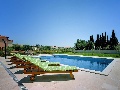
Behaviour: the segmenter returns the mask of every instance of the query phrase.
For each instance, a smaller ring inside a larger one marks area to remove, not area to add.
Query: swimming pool
[[[52,62],[60,62],[62,64],[73,66],[80,67],[78,68],[83,68],[91,70],[100,71],[102,72],[113,60],[113,59],[99,58],[85,57],[75,56],[61,55],[54,55],[52,56],[42,56],[39,58],[44,59],[45,59]]]

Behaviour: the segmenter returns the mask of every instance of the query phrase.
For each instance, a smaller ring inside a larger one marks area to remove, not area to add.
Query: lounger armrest
[[[41,60],[41,62],[46,62],[46,60]]]
[[[60,66],[60,64],[48,64],[48,66]]]

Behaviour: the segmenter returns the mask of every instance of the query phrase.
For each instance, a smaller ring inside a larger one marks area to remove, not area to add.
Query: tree
[[[104,47],[108,46],[107,45],[106,33],[105,31],[104,42],[105,42],[104,46],[105,45]]]
[[[102,35],[101,40],[102,38],[101,43],[102,43],[101,46],[102,49],[105,49],[107,45],[107,44],[106,40],[107,42],[106,37],[106,33],[105,31],[105,37],[102,32]]]
[[[97,49],[97,51],[100,47],[100,41],[99,34],[97,34],[97,38],[95,42],[95,49]]]
[[[88,40],[86,47],[86,50],[89,50],[94,49],[94,43],[92,41]]]
[[[105,49],[107,45],[106,35],[106,31],[105,33],[105,37],[102,32],[102,36],[101,34],[99,38],[99,34],[97,34],[97,40],[95,42],[95,49]]]
[[[13,51],[13,48],[8,46],[6,49],[8,55],[10,55],[11,51]]]
[[[93,35],[91,36],[90,37],[90,41],[92,41],[94,43]]]
[[[37,46],[35,47],[40,48],[40,45],[38,44],[35,45]]]
[[[107,34],[107,39],[106,46],[110,45],[110,41],[108,40],[108,36]]]
[[[51,46],[45,46],[45,50],[51,50]]]
[[[40,49],[41,50],[51,50],[51,46],[42,46],[41,44]]]
[[[22,50],[27,51],[28,50],[32,50],[32,47],[29,45],[23,45]]]
[[[77,42],[76,42],[74,47],[76,51],[77,50],[83,50],[86,46],[86,49],[90,49],[89,50],[93,48],[93,45],[95,45],[95,49],[97,50],[101,49],[99,50],[103,49],[101,50],[115,50],[115,49],[118,44],[118,40],[116,36],[115,37],[115,33],[113,29],[112,34],[110,40],[108,39],[108,35],[106,35],[106,31],[104,36],[102,32],[102,35],[97,34],[97,38],[95,42],[94,41],[93,36],[94,35],[90,36],[90,40],[86,43],[86,41],[85,40],[81,40],[77,39]]]
[[[110,49],[112,50],[116,49],[115,48],[118,44],[118,40],[116,36],[115,37],[115,33],[113,29],[112,34],[110,40]]]
[[[75,44],[75,50],[79,50],[79,46],[80,48],[79,43],[79,39],[77,39],[77,42]]]
[[[115,48],[119,53],[120,56],[120,44],[118,44]]]
[[[85,49],[86,45],[87,44],[85,40],[81,40],[77,39],[77,42],[75,44],[75,50],[81,50]]]
[[[13,44],[12,48],[16,51],[22,50],[21,49],[20,45],[16,44]]]

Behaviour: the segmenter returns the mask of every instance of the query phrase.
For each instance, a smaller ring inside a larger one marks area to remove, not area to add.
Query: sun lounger
[[[9,58],[12,60],[9,61],[14,62],[18,62],[20,57],[23,57],[21,58],[26,57],[33,58],[31,56],[27,56],[18,54],[13,54],[13,57]],[[46,62],[46,60],[41,60],[41,62]],[[39,58],[35,58],[35,59],[40,60]]]
[[[61,63],[57,62],[45,62],[39,59],[35,58],[28,57],[24,57],[26,61],[27,60],[30,61],[32,64],[32,62],[36,62],[45,63],[49,65],[49,66],[54,65],[59,65]]]
[[[32,74],[32,77],[31,75],[30,80],[34,80],[36,75],[48,73],[70,73],[71,78],[75,79],[74,78],[74,74],[73,76],[72,72],[78,72],[78,69],[74,66],[48,66],[48,64],[47,63],[43,63],[39,61],[32,61],[30,62],[34,64],[34,66],[27,66],[24,70],[24,74]]]
[[[13,54],[13,55],[10,60],[11,62],[15,62],[20,58],[17,58],[21,55],[18,53],[17,54]]]
[[[60,63],[58,62],[45,62],[45,60],[41,60],[37,58],[31,58],[30,56],[26,56],[16,55],[16,57],[17,59],[12,62],[12,64],[16,64],[16,67],[19,68],[25,68],[27,64],[27,66],[30,65],[28,66],[34,65],[30,62],[35,61],[40,61],[41,63],[45,63],[49,65],[47,66],[60,66]]]
[[[41,62],[41,60],[35,59],[28,56],[21,56],[20,54],[17,54],[13,56],[17,59],[15,60],[13,60],[15,64],[19,67],[21,67],[21,65],[24,69],[24,74],[32,74],[32,77],[31,75],[30,80],[34,80],[36,75],[38,75],[48,73],[70,73],[71,78],[75,79],[74,78],[74,74],[73,76],[72,72],[78,72],[78,69],[74,66],[60,66],[60,64],[59,62]],[[56,65],[58,65],[59,63],[59,66]]]

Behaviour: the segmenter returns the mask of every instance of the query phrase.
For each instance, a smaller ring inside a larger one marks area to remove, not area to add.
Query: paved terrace
[[[5,59],[2,57],[0,57],[0,61],[6,66],[8,71],[10,70],[10,71],[16,76],[10,77],[13,75],[9,75],[7,71],[6,71],[2,65],[1,63],[0,66],[0,90],[21,90],[21,88],[22,87],[23,87],[29,90],[68,90],[66,89],[71,90],[120,90],[120,58],[114,60],[116,60],[116,61],[114,65],[110,71],[108,76],[106,76],[98,74],[87,72],[79,70],[79,72],[77,72],[73,73],[75,77],[75,80],[72,80],[69,75],[70,74],[58,74],[60,73],[54,74],[45,74],[39,75],[37,76],[35,81],[33,81],[33,82],[29,80],[29,75],[25,74],[23,74],[23,69],[21,68],[17,68],[13,67],[16,65],[7,65],[10,64],[9,59]],[[12,78],[14,77],[14,79]],[[18,86],[22,86],[20,87]]]

